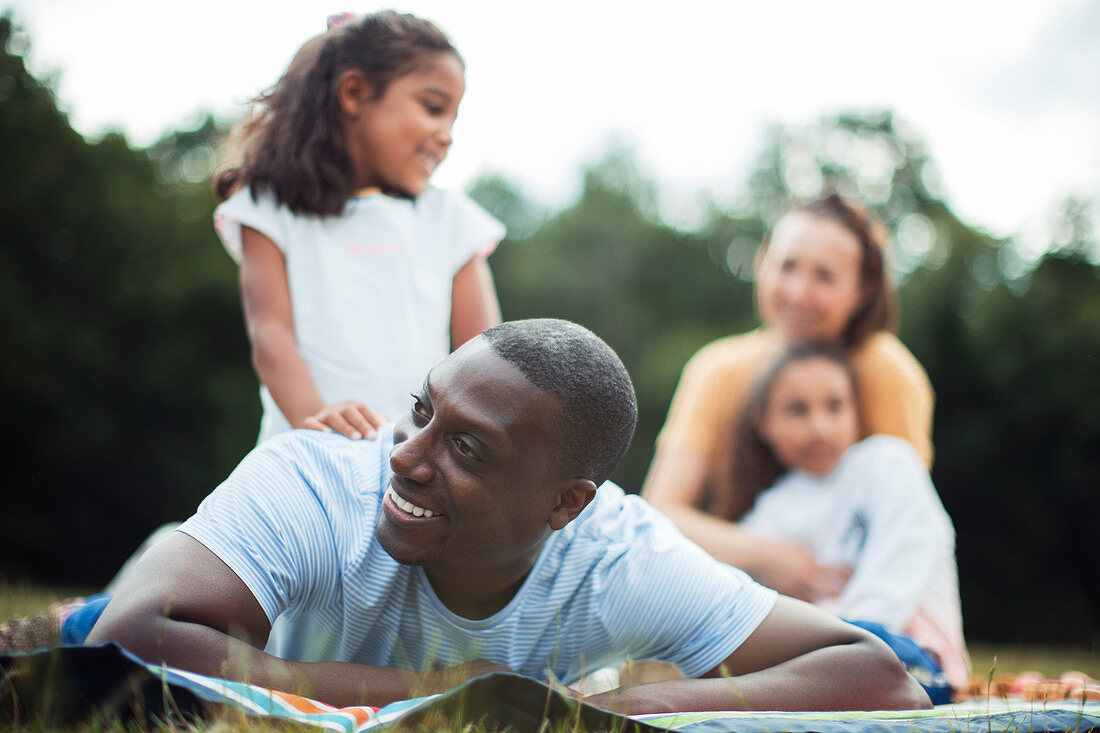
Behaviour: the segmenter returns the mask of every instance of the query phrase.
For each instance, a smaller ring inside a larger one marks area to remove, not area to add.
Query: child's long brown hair
[[[242,160],[215,176],[215,192],[222,201],[242,187],[251,185],[254,197],[258,191],[270,191],[278,201],[297,213],[338,216],[357,189],[355,168],[346,150],[338,104],[338,84],[341,74],[351,69],[359,69],[371,83],[377,96],[381,96],[392,81],[413,70],[423,57],[447,52],[462,60],[445,35],[434,24],[411,15],[385,11],[346,21],[304,43],[277,84],[254,100],[252,112],[235,130],[235,141],[242,151]]]
[[[813,343],[804,343],[789,348],[773,361],[754,382],[743,410],[732,434],[726,468],[717,477],[710,503],[710,512],[729,521],[738,521],[751,509],[759,495],[772,486],[788,467],[782,465],[760,433],[759,422],[768,407],[773,385],[783,371],[792,364],[818,358],[825,359],[839,365],[849,377],[854,397],[858,398],[856,375],[844,351],[832,346]]]

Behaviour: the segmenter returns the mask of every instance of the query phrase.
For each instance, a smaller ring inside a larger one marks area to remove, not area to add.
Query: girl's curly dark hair
[[[243,186],[251,186],[253,195],[266,190],[295,213],[339,215],[357,188],[354,164],[348,155],[340,122],[338,83],[343,72],[358,68],[371,83],[377,96],[384,94],[389,83],[414,69],[424,57],[447,52],[462,60],[445,35],[433,24],[409,14],[384,11],[346,21],[304,43],[277,84],[253,100],[251,113],[234,131],[235,142],[240,151],[240,161],[215,176],[215,193],[223,201]]]

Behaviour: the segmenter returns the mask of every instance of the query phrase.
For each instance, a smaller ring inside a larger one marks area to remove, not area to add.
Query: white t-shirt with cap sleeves
[[[241,228],[246,225],[270,238],[285,256],[298,348],[326,404],[346,399],[359,400],[393,420],[409,407],[409,393],[417,388],[430,369],[449,352],[452,279],[472,258],[488,256],[504,236],[504,226],[464,193],[431,187],[413,201],[376,194],[350,199],[343,216],[296,215],[265,191],[254,199],[250,188],[241,189],[215,210],[215,227],[227,251],[238,263],[242,257]],[[258,443],[291,428],[266,388],[261,385],[261,400],[264,411]]]

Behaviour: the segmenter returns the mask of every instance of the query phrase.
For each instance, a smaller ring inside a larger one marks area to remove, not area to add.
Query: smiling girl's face
[[[842,365],[824,356],[814,356],[789,363],[775,378],[769,391],[766,406],[759,418],[758,427],[761,437],[771,448],[780,463],[790,469],[797,469],[816,476],[823,476],[832,471],[843,454],[859,437],[859,425],[854,387],[851,375]]]
[[[428,56],[410,72],[391,81],[381,96],[377,96],[369,83],[353,88],[344,99],[344,136],[348,151],[356,170],[357,187],[374,187],[414,198],[426,189],[430,177],[446,157],[452,141],[452,129],[464,91],[464,71],[462,63],[453,53],[444,52]]]

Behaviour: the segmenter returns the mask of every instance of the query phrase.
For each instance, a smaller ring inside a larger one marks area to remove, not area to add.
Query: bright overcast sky
[[[435,177],[441,185],[462,186],[483,170],[500,171],[544,205],[565,205],[578,189],[581,171],[618,138],[635,149],[643,170],[676,198],[712,193],[718,199],[741,188],[771,121],[802,126],[829,112],[891,108],[924,139],[942,175],[948,202],[966,220],[999,235],[1015,234],[1039,221],[1065,196],[1074,192],[1100,202],[1100,3],[1096,0],[926,0],[920,4],[869,0],[772,0],[764,2],[682,0],[657,4],[564,0],[540,4],[509,0],[426,0],[392,5],[437,22],[467,60],[467,87],[450,158]],[[236,118],[243,101],[276,80],[301,42],[323,29],[327,13],[377,9],[306,2],[209,0],[169,3],[123,0],[0,0],[31,38],[30,66],[36,73],[57,72],[58,95],[76,130],[93,137],[109,127],[121,128],[135,144],[146,145],[170,129],[192,126],[201,110]]]

